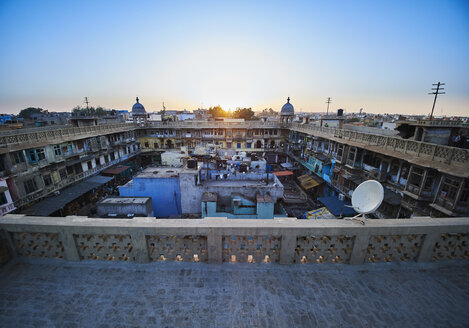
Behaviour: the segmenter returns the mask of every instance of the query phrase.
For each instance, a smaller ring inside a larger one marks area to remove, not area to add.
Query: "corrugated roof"
[[[297,179],[299,182],[300,180],[300,183],[309,179],[311,179],[311,176],[306,174],[301,176],[300,175]]]
[[[315,187],[319,185],[320,183],[308,175],[304,175],[297,178],[299,181],[302,187],[306,190],[308,190]]]
[[[104,174],[109,174],[116,175],[121,173],[125,171],[131,167],[129,166],[119,166],[121,167],[116,167],[107,169],[102,172]]]
[[[41,216],[48,216],[64,207],[69,203],[91,190],[100,186],[114,179],[113,177],[108,177],[97,175],[79,183],[73,186],[65,188],[61,190],[59,195],[47,198],[40,202],[28,208],[22,212],[23,214]]]
[[[274,175],[278,177],[279,176],[286,176],[293,175],[293,172],[288,170],[284,171],[281,171],[273,172]]]
[[[336,216],[344,215],[345,216],[352,216],[356,214],[355,210],[352,208],[344,206],[346,205],[350,205],[352,204],[348,201],[343,201],[339,200],[336,196],[329,196],[325,197],[319,197],[318,199],[323,205],[327,207],[328,210]]]

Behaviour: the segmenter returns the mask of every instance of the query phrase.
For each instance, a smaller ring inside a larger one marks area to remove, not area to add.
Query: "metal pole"
[[[438,94],[445,94],[445,92],[440,92],[440,90],[444,90],[444,88],[441,88],[439,87],[445,85],[445,83],[441,83],[439,82],[436,84],[431,84],[434,86],[436,85],[437,87],[436,88],[432,88],[432,90],[436,90],[428,94],[433,94],[435,95],[434,100],[430,117],[430,120],[432,120],[433,116],[434,109],[436,102],[436,101]]]
[[[326,117],[328,115],[329,107],[330,102],[331,104],[331,99],[329,96],[326,101],[327,105],[327,110]]]

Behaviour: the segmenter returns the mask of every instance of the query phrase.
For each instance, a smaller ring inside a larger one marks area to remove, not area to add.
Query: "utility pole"
[[[326,101],[327,105],[327,112],[326,117],[328,114],[329,108],[329,104],[332,102],[330,97],[328,97]]]
[[[89,104],[88,97],[83,97],[85,98],[84,103],[86,103],[86,108],[88,109],[89,108]]]
[[[432,88],[433,91],[427,94],[433,94],[435,95],[434,100],[430,117],[430,120],[432,120],[433,116],[434,109],[436,101],[438,94],[445,94],[445,92],[440,92],[445,89],[442,87],[440,87],[445,85],[445,83],[441,83],[439,82],[436,84],[432,84],[432,86],[436,86],[436,88]]]

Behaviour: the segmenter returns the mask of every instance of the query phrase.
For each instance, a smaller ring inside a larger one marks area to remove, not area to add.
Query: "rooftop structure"
[[[138,216],[149,217],[153,217],[153,209],[151,199],[150,197],[108,197],[101,201],[97,205],[97,213],[98,217],[131,217]]]

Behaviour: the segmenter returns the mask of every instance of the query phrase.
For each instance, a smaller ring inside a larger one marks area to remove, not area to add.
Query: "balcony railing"
[[[60,143],[77,139],[82,138],[134,130],[137,128],[138,125],[122,123],[120,124],[106,124],[94,126],[78,127],[61,127],[33,129],[25,129],[0,133],[0,153],[6,153],[12,150],[29,148],[40,143],[42,145],[47,144]]]
[[[317,264],[326,263],[360,264],[372,262],[415,261],[419,262],[464,259],[469,257],[469,222],[467,218],[449,218],[433,219],[425,218],[368,220],[364,226],[350,220],[299,220],[292,218],[265,220],[240,220],[221,218],[189,219],[165,219],[145,218],[123,219],[100,219],[72,216],[59,218],[41,217],[31,217],[8,214],[0,219],[0,227],[6,240],[14,255],[36,257],[62,258],[73,261],[87,260],[148,262],[153,261],[177,261],[218,263],[232,262],[296,264],[309,263]]]
[[[433,161],[432,165],[441,163],[441,169],[446,170],[452,166],[464,168],[469,164],[469,150],[453,147],[416,141],[403,139],[398,137],[387,136],[358,132],[350,130],[315,126],[306,124],[290,123],[289,128],[295,131],[315,135],[326,138],[333,137],[337,140],[342,139],[344,144],[350,141],[361,143],[364,147],[371,148],[375,147],[377,152],[388,153],[392,155],[396,153],[406,154],[408,158],[414,158],[416,157]],[[455,172],[450,169],[448,173]]]

